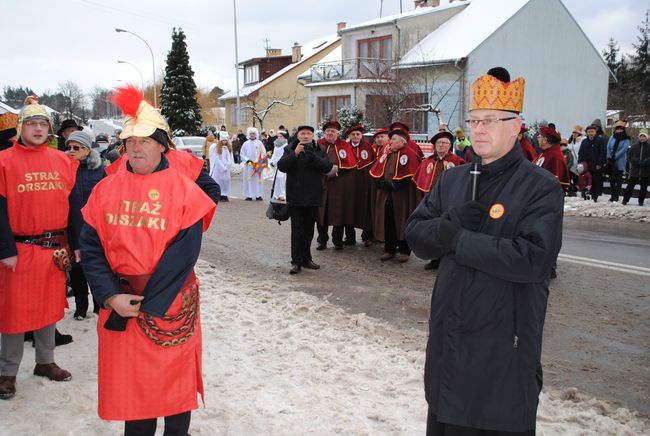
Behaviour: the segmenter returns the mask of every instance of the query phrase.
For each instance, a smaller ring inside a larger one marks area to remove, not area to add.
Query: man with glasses
[[[21,112],[17,129],[18,139],[14,146],[0,153],[0,334],[0,399],[9,399],[16,394],[16,376],[22,359],[24,333],[33,329],[36,365],[33,374],[55,381],[69,381],[72,374],[54,364],[55,323],[63,317],[66,304],[65,271],[71,267],[68,246],[74,250],[76,259],[79,260],[76,234],[81,222],[79,197],[74,187],[78,163],[61,152],[48,147],[47,139],[51,124],[49,117],[43,106],[39,105],[35,97],[30,97]]]
[[[417,256],[425,259],[442,258],[432,297],[425,368],[425,394],[428,406],[427,435],[501,435],[534,435],[539,394],[542,386],[541,346],[551,270],[561,246],[563,194],[559,181],[549,173],[525,160],[516,139],[521,125],[519,114],[523,109],[524,78],[510,82],[509,72],[502,68],[494,68],[475,81],[472,87],[469,124],[475,153],[480,159],[480,175],[470,173],[473,165],[458,166],[443,172],[434,187],[411,216],[406,231],[407,241]],[[478,182],[476,199],[472,199],[473,180]]]

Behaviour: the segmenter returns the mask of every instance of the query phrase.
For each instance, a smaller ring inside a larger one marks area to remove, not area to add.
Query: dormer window
[[[244,83],[245,85],[252,84],[259,82],[259,64],[255,64],[255,65],[246,66],[244,70]]]

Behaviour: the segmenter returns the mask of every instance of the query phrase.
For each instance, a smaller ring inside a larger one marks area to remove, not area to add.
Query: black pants
[[[592,176],[592,180],[591,197],[595,200],[602,194],[603,186],[603,175],[602,170],[591,170],[591,167],[590,170]]]
[[[310,249],[314,233],[314,226],[318,207],[300,207],[290,206],[291,233],[291,264],[302,265],[312,259]]]
[[[397,231],[394,216],[394,212],[392,202],[389,196],[386,202],[384,213],[384,230],[385,236],[384,251],[388,253],[395,253],[398,251],[403,254],[411,255],[411,250],[406,241],[404,240],[397,240]]]
[[[73,291],[76,307],[74,315],[86,316],[89,304],[88,294],[89,294],[88,284],[80,264],[74,264],[70,272],[70,285]],[[99,313],[99,304],[93,299],[95,313]]]
[[[629,202],[636,184],[639,183],[640,187],[638,199],[639,205],[643,205],[647,192],[647,188],[649,183],[650,177],[629,177],[627,185],[624,194],[623,203]]]
[[[618,201],[622,183],[622,172],[615,169],[613,169],[610,178],[610,188],[611,192],[610,201]]]
[[[191,411],[188,411],[175,415],[164,417],[165,423],[164,436],[187,436],[190,424],[191,415]],[[156,417],[151,419],[125,421],[125,436],[152,436],[156,433],[157,421]]]
[[[427,424],[426,435],[429,436],[535,436],[535,431],[534,429],[522,432],[510,432],[504,431],[484,430],[437,422],[437,416],[429,408],[427,419]]]

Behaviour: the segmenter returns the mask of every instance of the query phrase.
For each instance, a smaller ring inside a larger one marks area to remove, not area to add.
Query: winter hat
[[[362,133],[362,135],[365,131],[364,127],[360,125],[356,125],[349,128],[345,131],[345,134],[348,135],[353,132],[356,131],[358,131]]]
[[[169,136],[170,130],[166,121],[154,107],[149,102],[145,100],[142,91],[132,85],[127,85],[122,87],[118,87],[113,93],[111,97],[112,103],[119,107],[125,115],[125,119],[122,131],[119,136],[120,139],[126,139],[130,137],[150,137],[168,148],[172,142]]]
[[[61,137],[62,133],[65,129],[73,127],[77,129],[78,130],[82,130],[83,128],[84,127],[78,125],[74,119],[67,119],[62,122],[61,126],[56,133],[57,136]]]
[[[638,136],[645,136],[647,140],[649,138],[648,129],[644,128],[643,128],[639,130],[639,132]]]
[[[389,134],[390,130],[385,128],[380,128],[374,132],[373,136],[376,137],[381,134]]]
[[[430,139],[430,142],[435,145],[435,144],[437,140],[443,138],[447,138],[452,144],[454,140],[453,136],[450,132],[446,131],[440,131]]]
[[[401,129],[407,132],[410,132],[410,127],[405,123],[401,121],[395,121],[397,122],[393,122],[390,126],[390,130]]]
[[[614,129],[621,128],[621,129],[625,129],[627,122],[624,120],[618,120],[614,125]]]
[[[249,137],[251,133],[255,133],[259,138],[259,132],[257,128],[253,127],[249,127],[247,130],[246,136]]]
[[[326,123],[323,126],[322,130],[324,131],[329,128],[333,128],[339,131],[341,130],[341,126],[339,122],[337,121],[330,121]]]
[[[585,170],[585,167],[586,163],[579,163],[576,168],[578,172],[578,174],[582,174]]]
[[[282,137],[286,138],[284,139],[288,138],[288,133],[286,131],[282,130],[278,130],[277,135],[282,135]]]
[[[542,126],[540,129],[540,133],[545,137],[546,137],[549,143],[553,144],[557,144],[561,142],[561,137],[559,133],[553,128],[546,126]]]
[[[598,131],[599,127],[597,125],[593,124],[592,124],[588,126],[587,127],[585,131],[588,132],[590,130],[594,130]]]
[[[306,125],[302,125],[297,128],[297,132],[299,132],[302,130],[309,130],[313,133],[314,132],[314,128],[312,126]],[[324,126],[323,130],[325,130],[326,127]],[[339,127],[340,129],[340,124]]]
[[[228,132],[224,131],[219,131],[218,134],[219,141],[227,140],[229,139],[229,135]]]
[[[275,131],[272,129],[269,130],[269,135],[271,136],[275,136]]]
[[[23,122],[29,119],[38,118],[47,120],[50,124],[52,123],[49,115],[43,105],[38,104],[38,96],[32,95],[25,98],[25,106],[20,110],[17,131],[17,136],[20,137]]]
[[[575,125],[577,126],[574,126],[573,133],[575,133],[582,134],[583,130],[583,126],[579,125]]]
[[[440,124],[439,125],[439,131],[448,131],[448,128],[447,124],[443,123],[442,123]]]
[[[92,148],[92,139],[90,135],[85,131],[81,130],[82,131],[78,131],[72,132],[64,144],[69,147],[71,141],[74,141],[80,144],[84,147],[90,149]]]
[[[525,81],[522,77],[518,78],[514,81],[510,81],[510,73],[504,68],[500,67],[496,67],[491,69],[484,75],[476,79],[472,86],[470,105],[469,110],[486,109],[500,110],[517,113],[521,113],[523,109]]]
[[[404,139],[405,142],[409,142],[410,138],[409,132],[399,128],[398,128],[391,130],[389,134],[389,138],[391,138],[396,135],[399,136]]]

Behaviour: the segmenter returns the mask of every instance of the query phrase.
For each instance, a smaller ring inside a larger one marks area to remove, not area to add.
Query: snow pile
[[[203,359],[206,407],[194,412],[190,433],[194,435],[247,434],[309,434],[400,435],[425,434],[427,408],[424,398],[422,378],[426,333],[418,330],[401,330],[362,314],[352,315],[326,300],[288,289],[286,285],[269,283],[258,277],[233,277],[200,260],[196,270],[202,281],[201,299],[204,350]],[[18,394],[12,401],[0,401],[1,431],[10,434],[118,435],[123,424],[101,421],[96,414],[97,389],[95,317],[80,322],[72,320],[70,310],[59,328],[64,332],[73,334],[76,342],[57,349],[57,361],[73,373],[73,380],[67,383],[54,383],[32,376],[33,349],[28,345],[18,379]],[[582,398],[574,392],[562,393],[544,391],[540,399],[538,434],[638,434],[650,430],[635,414],[623,409],[613,409],[601,401]]]
[[[243,164],[240,163],[240,164],[233,163],[231,167],[231,175],[238,175],[243,173]]]
[[[620,203],[612,203],[602,199],[597,204],[590,200],[584,200],[579,197],[565,197],[564,215],[569,216],[598,217],[611,218],[616,218],[640,222],[650,222],[650,208],[646,206],[633,205],[632,202],[637,200],[632,199],[629,204],[624,206]]]

